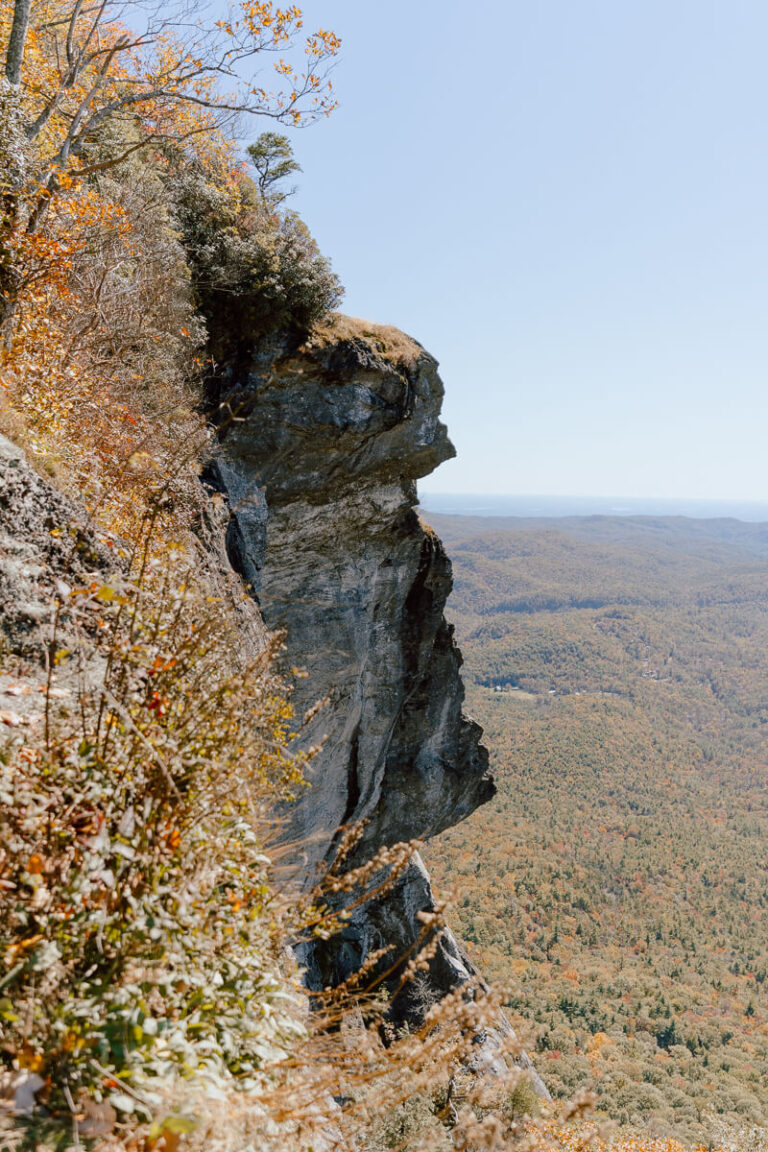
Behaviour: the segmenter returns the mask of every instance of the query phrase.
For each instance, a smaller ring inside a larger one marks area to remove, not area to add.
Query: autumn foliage
[[[137,8],[141,31],[120,22],[112,6],[41,2],[30,5],[17,85],[7,84],[1,95],[3,180],[0,225],[0,387],[8,408],[23,411],[24,435],[35,453],[66,465],[67,480],[94,505],[121,501],[125,517],[134,514],[133,490],[153,469],[162,473],[180,443],[200,439],[194,391],[206,370],[205,351],[211,348],[215,316],[207,306],[218,285],[248,301],[254,339],[269,326],[307,324],[338,301],[339,286],[298,217],[263,206],[225,131],[233,117],[254,113],[297,124],[328,113],[334,107],[326,67],[338,49],[338,39],[324,30],[304,37],[295,62],[291,44],[303,36],[300,9],[248,3],[211,29],[191,18]],[[4,39],[24,3],[20,1],[0,24]],[[244,78],[258,64],[259,83]],[[208,235],[199,235],[203,218],[209,217]]]
[[[99,578],[58,580],[41,658],[0,651],[0,1110],[3,1146],[213,1150],[337,1148],[383,1149],[602,1149],[603,1133],[583,1125],[591,1097],[545,1111],[519,1068],[490,1082],[468,1075],[483,1028],[498,1023],[499,997],[478,984],[427,1008],[422,1026],[395,1036],[372,968],[318,998],[311,1017],[285,945],[344,931],[339,892],[358,902],[384,897],[414,848],[400,845],[349,874],[341,857],[311,895],[295,895],[282,848],[269,843],[276,808],[306,786],[302,772],[313,751],[297,754],[289,682],[275,671],[281,639],[266,635],[253,605],[205,553],[224,513],[198,483],[211,438],[210,399],[223,356],[247,357],[275,328],[297,339],[317,326],[339,299],[341,287],[300,218],[284,208],[278,181],[297,168],[283,138],[271,133],[251,150],[259,182],[238,157],[231,130],[252,114],[292,127],[327,115],[336,103],[328,73],[340,43],[327,29],[306,33],[300,8],[244,0],[211,25],[194,8],[71,0],[15,0],[0,11],[5,70],[0,99],[0,429],[85,510],[88,531],[72,532],[73,550],[86,539],[110,558]],[[423,950],[410,957],[405,974],[417,983],[442,923],[442,910],[424,925]],[[339,339],[346,322],[339,318],[316,331],[317,340]],[[596,1028],[590,1052],[595,1065],[611,1042]],[[640,1142],[620,1148],[677,1152],[675,1143]],[[271,150],[284,166],[276,181],[263,165]]]
[[[274,670],[279,638],[267,636],[243,590],[228,582],[210,555],[225,514],[198,482],[210,438],[202,390],[231,300],[253,343],[275,326],[304,331],[338,299],[339,286],[301,221],[252,183],[225,130],[230,116],[256,111],[289,122],[326,113],[333,104],[322,70],[339,43],[325,31],[303,41],[301,72],[281,56],[302,26],[299,9],[251,3],[213,29],[175,27],[157,13],[141,34],[113,19],[109,6],[18,2],[0,27],[7,54],[2,110],[3,188],[0,249],[2,429],[79,504],[86,525],[52,524],[49,535],[106,556],[91,580],[73,563],[57,573],[39,652],[11,650],[0,658],[0,844],[0,1129],[5,1147],[91,1142],[102,1148],[304,1149],[330,1128],[332,1142],[364,1139],[380,1113],[448,1078],[467,1058],[485,1010],[481,988],[433,1012],[413,1036],[385,1033],[386,997],[365,972],[317,1003],[311,1020],[285,952],[303,935],[327,937],[344,926],[329,897],[343,890],[357,901],[384,896],[414,848],[402,845],[351,874],[332,869],[313,894],[297,898],[269,841],[276,807],[302,789],[306,754],[295,753],[289,686]],[[241,81],[243,63],[275,53],[274,86]],[[438,916],[423,929],[426,947],[441,923]],[[427,959],[414,954],[407,971],[413,976]]]
[[[453,557],[456,588],[452,601],[472,712],[485,728],[500,794],[494,804],[430,845],[431,873],[453,886],[458,901],[453,920],[484,972],[510,982],[506,1009],[553,1094],[565,1097],[588,1086],[597,1092],[599,1110],[627,1129],[699,1144],[764,1148],[767,1119],[768,1024],[763,991],[768,970],[764,847],[766,742],[764,685],[766,549],[763,525],[642,518],[596,518],[543,524],[519,522],[503,533],[457,518],[434,517]]]

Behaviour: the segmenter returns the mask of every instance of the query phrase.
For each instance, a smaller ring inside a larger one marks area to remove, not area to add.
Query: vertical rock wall
[[[228,385],[213,482],[227,494],[231,513],[228,543],[230,559],[253,589],[268,627],[285,630],[288,664],[305,670],[294,699],[299,713],[325,698],[305,737],[310,744],[325,741],[311,768],[311,787],[286,816],[310,879],[318,862],[332,859],[341,826],[366,820],[357,858],[367,858],[383,845],[433,835],[465,818],[494,793],[479,727],[462,713],[461,657],[442,611],[451,588],[451,567],[438,537],[417,518],[415,481],[455,453],[439,417],[443,391],[434,360],[422,348],[396,332],[343,320],[338,327],[293,354],[279,352],[252,364],[250,373]],[[417,856],[394,893],[351,920],[343,940],[306,958],[310,979],[322,984],[344,978],[371,949],[387,944],[405,952],[421,930],[417,912],[432,905],[428,878]],[[434,980],[444,992],[469,977],[470,965],[448,932],[433,966]]]

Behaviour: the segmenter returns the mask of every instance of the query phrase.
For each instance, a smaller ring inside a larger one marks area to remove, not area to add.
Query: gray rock
[[[52,627],[57,593],[73,584],[90,582],[94,577],[101,581],[117,564],[108,547],[94,530],[84,509],[64,496],[30,466],[22,450],[0,435],[0,642],[5,650],[38,663],[44,663],[47,648],[53,637]],[[65,610],[58,619],[62,647],[67,630],[67,614]]]
[[[284,815],[304,883],[335,858],[341,828],[365,822],[351,865],[366,860],[382,846],[431,836],[460,821],[495,794],[480,728],[462,712],[461,656],[443,612],[451,587],[451,567],[438,537],[417,518],[415,481],[455,454],[439,415],[444,390],[433,358],[399,334],[397,358],[380,351],[375,340],[347,333],[341,339],[291,352],[284,346],[263,350],[224,394],[218,450],[207,479],[228,497],[232,519],[227,534],[227,553],[260,604],[267,627],[285,632],[286,663],[308,673],[297,681],[294,700],[299,715],[323,698],[326,702],[302,737],[306,745],[323,743],[310,768],[311,787]],[[417,852],[390,891],[355,910],[339,936],[302,946],[300,954],[310,989],[343,983],[374,950],[390,948],[382,968],[411,953],[424,928],[419,914],[435,910],[429,878]],[[460,986],[481,983],[476,970],[449,929],[443,929],[425,979],[407,985],[392,1005],[393,1022],[421,1019],[431,1003]],[[503,1019],[477,1037],[477,1070],[494,1071],[509,1024]],[[531,1069],[536,1090],[546,1097],[546,1089]]]
[[[224,398],[233,417],[221,425],[217,453],[205,472],[208,486],[226,495],[201,501],[198,530],[201,560],[213,590],[235,603],[241,627],[238,661],[264,645],[264,626],[285,630],[285,661],[309,674],[298,680],[294,700],[299,716],[321,698],[327,701],[302,734],[306,744],[323,744],[311,767],[311,788],[284,813],[301,880],[308,884],[336,855],[341,828],[363,821],[365,829],[350,864],[361,862],[383,846],[435,834],[463,819],[495,792],[479,727],[462,713],[461,657],[442,612],[451,587],[451,567],[438,538],[415,515],[416,481],[454,453],[439,415],[443,391],[434,360],[416,345],[411,355],[393,361],[364,339],[351,338],[289,354],[276,344],[274,362],[261,356],[251,374]],[[91,525],[85,511],[32,469],[18,448],[0,436],[0,637],[5,649],[33,664],[43,664],[52,643],[54,607],[78,584],[119,578],[123,565]],[[390,892],[356,911],[339,937],[303,951],[309,985],[316,988],[344,980],[372,951],[388,944],[391,956],[407,956],[423,930],[419,914],[435,910],[429,878],[417,853]],[[435,999],[479,977],[451,931],[441,931],[425,983],[407,987],[393,1007],[394,1020],[417,1020]],[[478,1037],[478,1067],[492,1068],[507,1023]],[[242,602],[233,567],[249,587],[261,610]],[[57,646],[67,640],[67,610],[60,614]],[[33,704],[14,699],[21,725]]]
[[[271,374],[227,397],[236,419],[222,430],[215,480],[228,495],[234,524],[229,534],[230,555],[255,593],[268,627],[286,632],[287,664],[301,666],[309,675],[296,684],[295,703],[300,713],[324,697],[329,701],[308,727],[306,743],[326,742],[310,769],[311,788],[289,812],[290,835],[301,845],[310,877],[315,864],[332,860],[341,826],[366,821],[356,860],[365,859],[382,846],[433,835],[466,817],[494,793],[479,727],[462,714],[461,657],[442,611],[451,586],[451,567],[438,538],[417,519],[415,480],[455,453],[439,417],[443,391],[434,360],[420,348],[410,364],[393,365],[362,340],[345,340],[330,346],[306,350],[276,362]]]

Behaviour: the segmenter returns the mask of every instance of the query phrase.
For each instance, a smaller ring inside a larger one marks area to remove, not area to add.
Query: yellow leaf
[[[25,1044],[18,1053],[17,1059],[20,1068],[34,1072],[39,1072],[42,1067],[44,1062],[44,1058],[42,1054],[34,1049],[31,1045]]]

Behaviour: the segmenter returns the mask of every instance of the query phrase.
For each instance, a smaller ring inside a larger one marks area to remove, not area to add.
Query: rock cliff
[[[311,763],[311,787],[283,814],[300,877],[307,884],[336,854],[341,828],[365,822],[351,864],[366,860],[382,846],[430,836],[464,819],[495,792],[479,727],[462,713],[461,657],[443,613],[451,585],[451,568],[440,541],[416,514],[416,481],[454,453],[439,415],[443,391],[434,358],[396,331],[339,318],[300,349],[278,343],[221,380],[219,436],[204,480],[227,497],[228,513],[218,500],[202,502],[199,557],[218,593],[236,598],[232,569],[247,583],[269,629],[284,629],[286,664],[300,671],[294,699],[299,715],[323,701],[301,738],[322,748]],[[85,511],[37,475],[14,445],[0,437],[0,593],[4,647],[36,664],[45,661],[57,598],[67,594],[67,583],[118,577],[121,564],[111,544],[93,531]],[[341,935],[307,949],[302,957],[310,987],[340,983],[377,949],[390,948],[386,966],[407,955],[424,928],[419,915],[435,909],[429,879],[417,852],[390,891],[353,912]],[[427,977],[395,998],[393,1019],[417,1019],[431,1002],[478,975],[449,928],[441,930]],[[504,1019],[478,1039],[478,1067],[493,1064],[500,1037],[510,1030]],[[242,648],[249,651],[263,643],[261,618],[241,605]],[[59,641],[65,641],[72,622],[65,611],[59,619]],[[19,724],[37,720],[19,704]],[[88,639],[78,624],[79,643]]]
[[[383,845],[431,836],[463,819],[495,793],[479,727],[462,713],[461,656],[442,612],[451,587],[451,567],[439,539],[416,515],[416,481],[455,453],[439,416],[443,390],[434,358],[395,330],[339,319],[297,351],[275,347],[223,382],[219,449],[208,479],[227,495],[231,513],[227,544],[231,561],[251,587],[269,628],[285,630],[288,663],[307,672],[298,682],[295,699],[299,712],[325,698],[304,739],[324,745],[312,765],[311,786],[291,811],[288,836],[298,844],[308,878],[334,855],[341,826],[366,821],[355,859],[365,859]],[[405,954],[420,931],[419,912],[433,907],[428,877],[417,855],[393,893],[351,920],[342,939],[305,957],[311,982],[325,984],[345,978],[371,950],[386,944]],[[431,974],[438,995],[466,980],[473,969],[449,932],[444,932]]]

